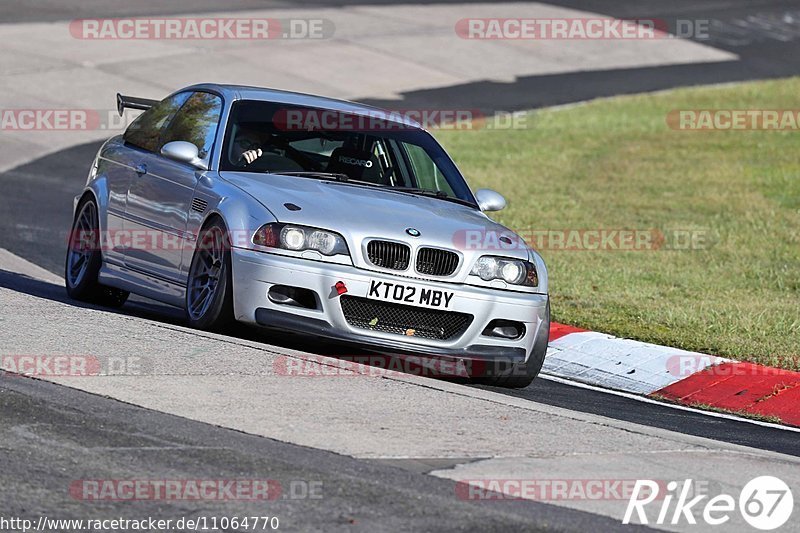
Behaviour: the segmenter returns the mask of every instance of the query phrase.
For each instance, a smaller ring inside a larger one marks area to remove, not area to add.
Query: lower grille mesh
[[[429,309],[371,300],[364,298],[344,295],[340,299],[345,318],[350,325],[358,328],[439,340],[449,340],[464,333],[474,319],[472,315],[462,313]]]

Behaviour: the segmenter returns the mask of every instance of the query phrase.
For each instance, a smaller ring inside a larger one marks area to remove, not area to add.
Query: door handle
[[[142,163],[138,165],[134,169],[137,175],[141,176],[147,173],[147,166],[143,163]]]

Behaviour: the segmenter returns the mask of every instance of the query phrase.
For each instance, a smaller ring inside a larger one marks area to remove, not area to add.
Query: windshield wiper
[[[445,191],[425,189],[412,187],[392,187],[391,190],[435,198],[447,201],[449,201],[472,207],[477,207],[473,202],[449,195]]]
[[[347,174],[341,173],[333,173],[321,171],[265,171],[266,173],[331,180],[337,182],[383,188],[388,191],[392,191],[436,198],[447,201],[453,202],[472,207],[478,207],[473,202],[449,195],[445,192],[441,191],[411,187],[395,187],[372,182],[351,179]]]
[[[351,180],[346,174],[340,173],[332,173],[320,171],[266,171],[266,173],[286,175],[291,176],[308,177],[324,179],[330,179],[343,182]]]
[[[384,187],[386,186],[376,183],[352,179],[347,174],[341,173],[332,173],[320,171],[288,171],[284,172],[280,171],[270,171],[270,173],[292,176],[306,177],[322,179],[327,179],[339,182],[377,187]]]

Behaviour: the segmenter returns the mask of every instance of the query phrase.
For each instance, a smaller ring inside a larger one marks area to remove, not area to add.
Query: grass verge
[[[493,217],[525,236],[553,230],[564,236],[584,235],[583,230],[627,230],[660,232],[667,239],[657,248],[640,251],[600,250],[565,250],[551,242],[540,249],[549,267],[553,320],[629,338],[800,371],[800,131],[681,131],[668,128],[666,116],[675,109],[797,109],[800,78],[727,86],[684,89],[665,93],[600,100],[569,108],[534,111],[526,116],[526,128],[504,130],[440,131],[435,134],[453,156],[473,186],[494,188],[508,197],[510,207]],[[694,236],[695,244],[685,247],[686,235]]]

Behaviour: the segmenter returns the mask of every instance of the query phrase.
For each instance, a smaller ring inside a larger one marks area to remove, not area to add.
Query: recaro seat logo
[[[371,168],[373,165],[372,161],[368,160],[358,159],[351,157],[343,156],[339,156],[339,161],[346,164],[351,165],[361,166],[367,168]]]

